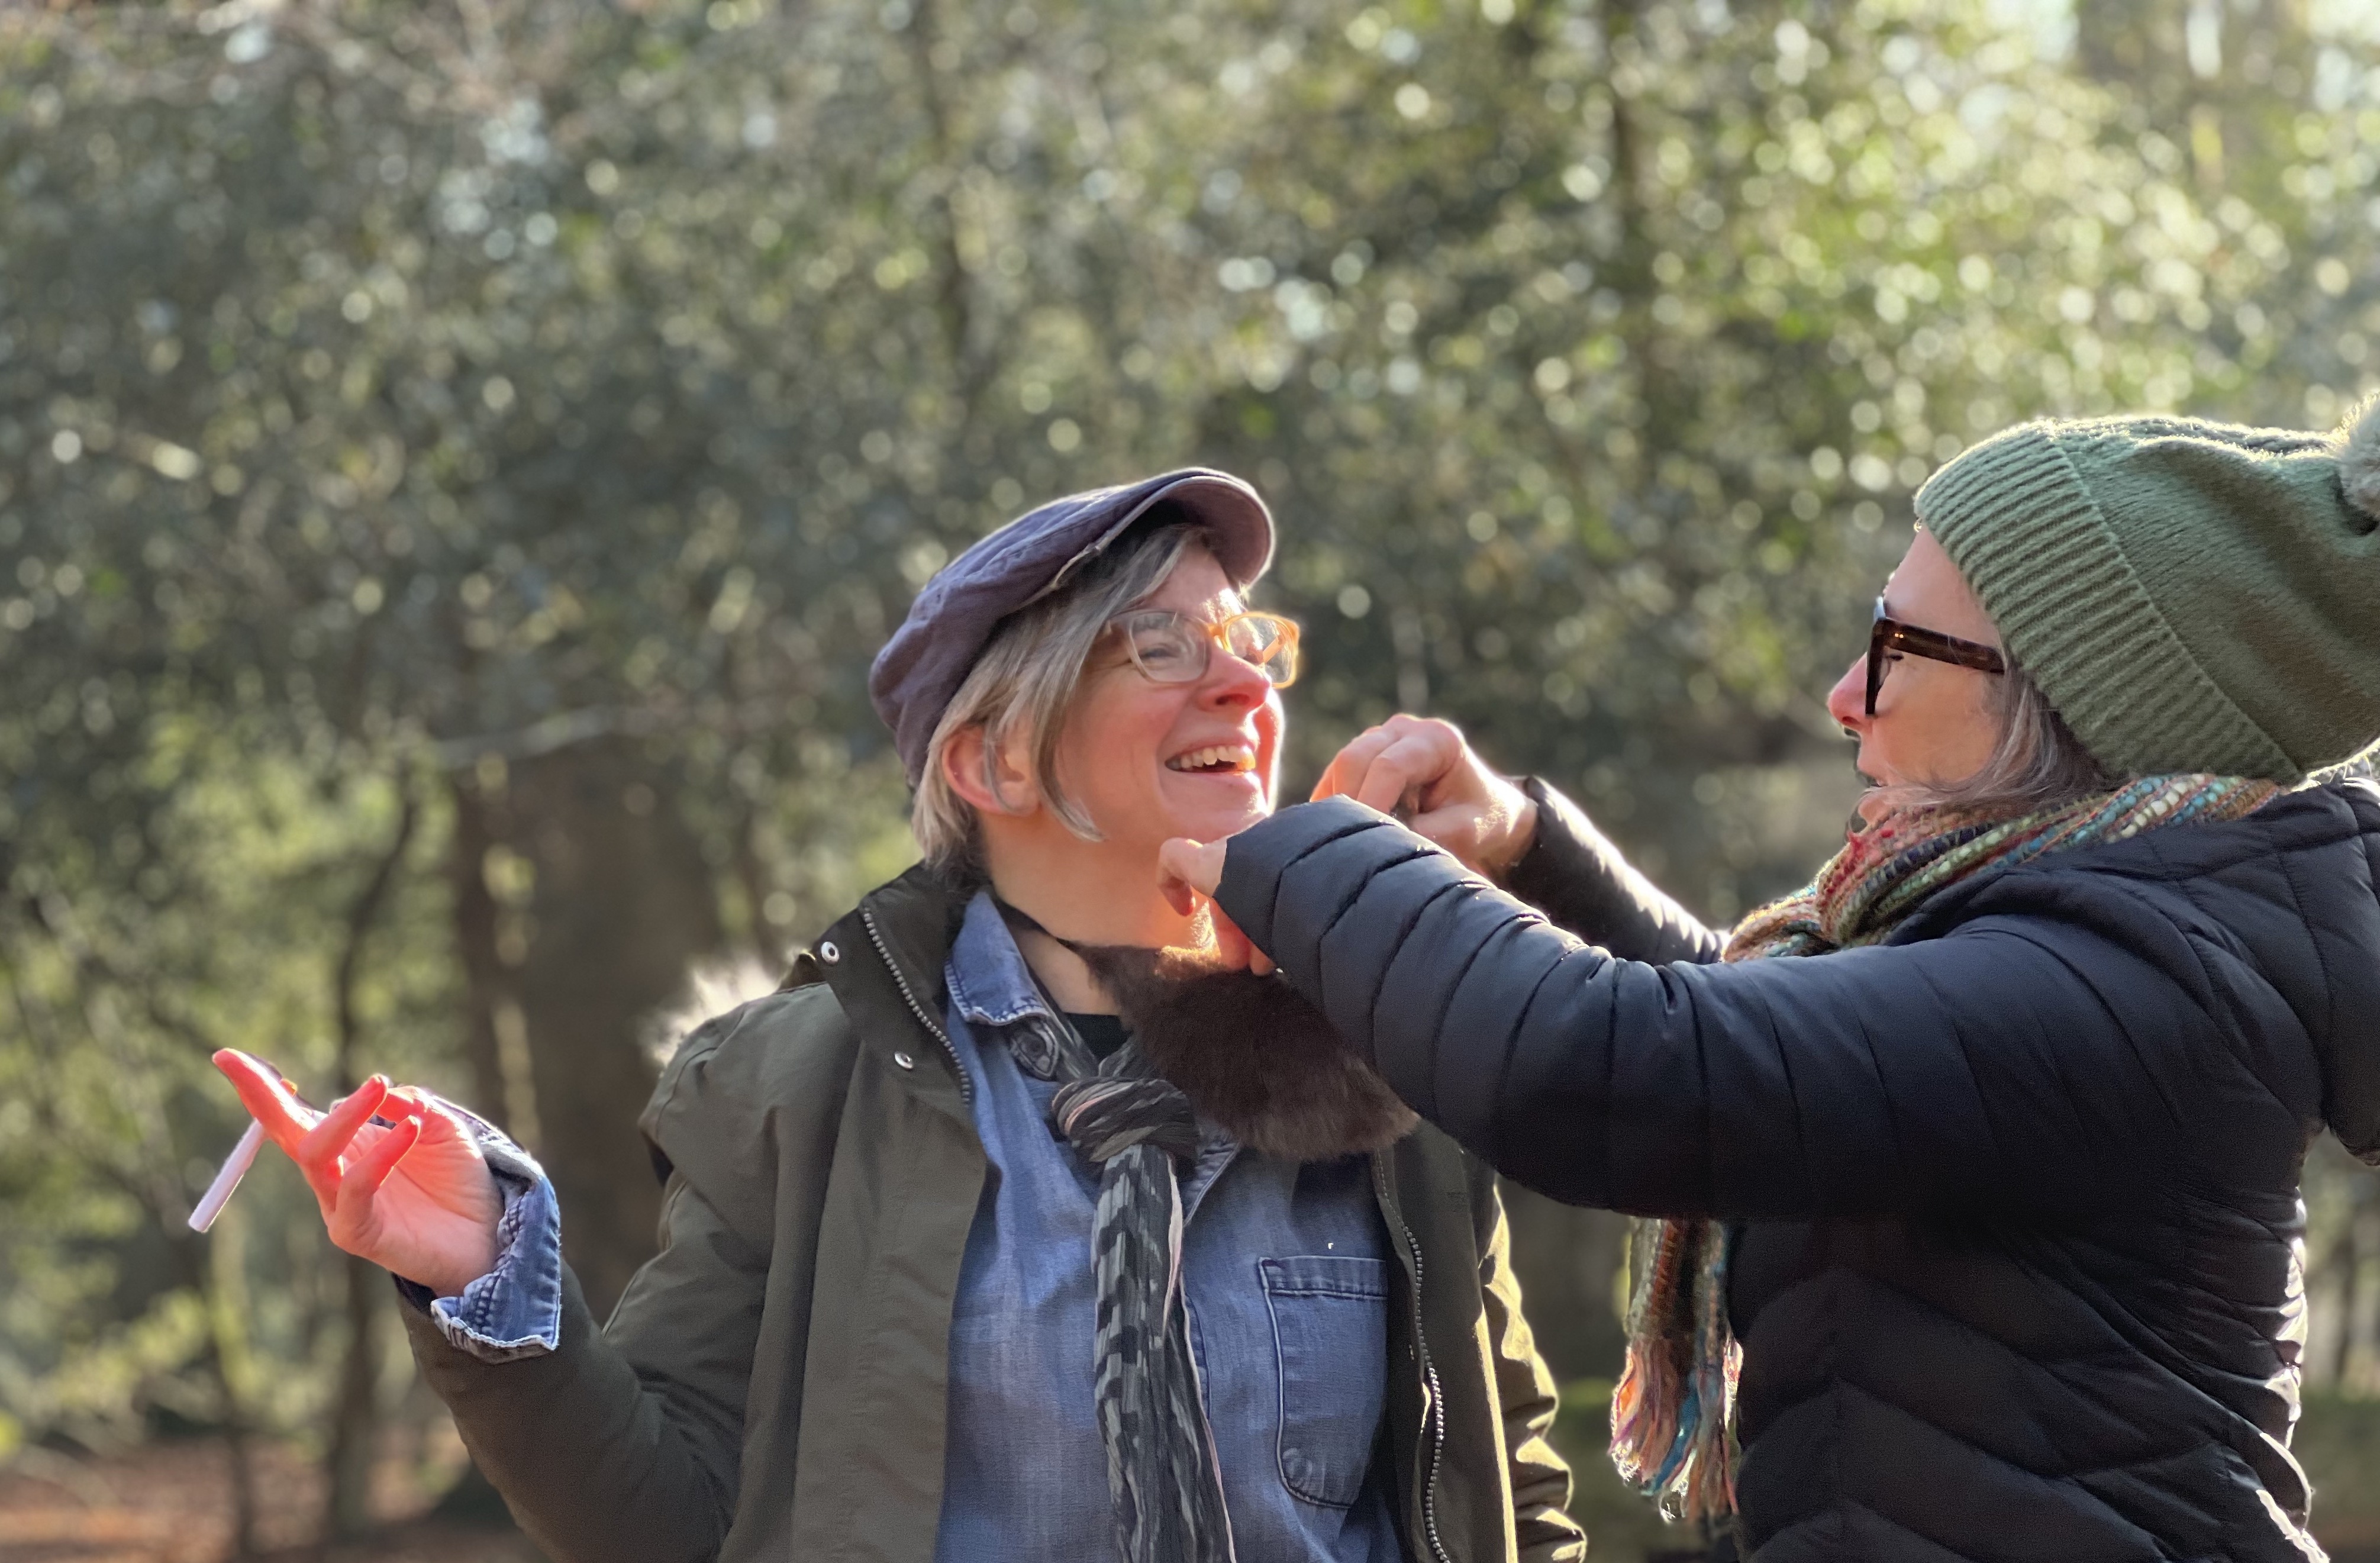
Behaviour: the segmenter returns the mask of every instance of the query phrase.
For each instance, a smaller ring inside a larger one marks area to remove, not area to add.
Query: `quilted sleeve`
[[[1500,1170],[1556,1198],[1643,1214],[1779,1219],[1877,1214],[1970,1204],[2076,1211],[2109,1207],[2182,1174],[2194,1123],[2257,1088],[2226,1072],[2201,963],[2171,925],[2115,897],[2073,894],[2031,916],[1999,912],[1919,942],[1807,958],[1714,965],[1634,963],[1583,943],[1385,818],[1342,798],[1286,810],[1232,841],[1218,901],[1411,1105]]]
[[[1655,963],[1718,961],[1724,938],[1703,924],[1638,871],[1567,796],[1535,777],[1523,782],[1524,791],[1537,806],[1537,830],[1530,849],[1510,873],[1505,888],[1563,928],[1623,958]]]

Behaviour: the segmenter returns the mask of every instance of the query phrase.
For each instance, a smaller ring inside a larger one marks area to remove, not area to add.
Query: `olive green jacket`
[[[712,1022],[692,1036],[665,1072],[641,1125],[666,1176],[660,1254],[636,1276],[609,1323],[599,1329],[567,1271],[560,1345],[552,1354],[492,1364],[453,1348],[418,1310],[406,1310],[415,1354],[474,1456],[530,1534],[559,1563],[755,1563],[755,1559],[931,1563],[943,1480],[949,1331],[962,1254],[989,1171],[943,1028],[942,970],[965,900],[924,870],[915,870],[873,893],[800,958],[784,989]],[[1426,1125],[1375,1158],[1375,1184],[1396,1253],[1383,1453],[1393,1464],[1396,1510],[1409,1557],[1429,1563],[1581,1558],[1585,1538],[1566,1514],[1570,1473],[1547,1441],[1556,1394],[1522,1315],[1492,1173]]]

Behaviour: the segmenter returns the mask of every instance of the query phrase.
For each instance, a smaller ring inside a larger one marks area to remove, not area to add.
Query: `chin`
[[[1231,835],[1268,817],[1273,809],[1268,791],[1253,772],[1221,777],[1172,776],[1164,789],[1164,813],[1172,833],[1209,842]]]
[[[1271,812],[1269,801],[1259,798],[1242,807],[1213,806],[1171,811],[1175,833],[1203,842],[1211,842],[1230,837],[1266,818]]]

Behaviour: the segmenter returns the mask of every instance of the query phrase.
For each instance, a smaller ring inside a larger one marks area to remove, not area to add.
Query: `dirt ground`
[[[230,1465],[225,1446],[212,1439],[154,1444],[109,1457],[76,1459],[39,1450],[21,1451],[0,1470],[0,1558],[8,1563],[229,1563],[233,1559]],[[293,1448],[274,1446],[259,1451],[260,1524],[253,1563],[542,1563],[539,1554],[516,1531],[445,1524],[425,1516],[433,1494],[443,1489],[461,1464],[461,1448],[442,1443],[385,1460],[377,1478],[374,1508],[384,1524],[370,1539],[326,1548],[316,1545],[322,1493],[319,1469]],[[2351,1440],[2317,1415],[2313,1453],[2320,1467],[2318,1521],[2335,1563],[2380,1563],[2380,1510],[2371,1507],[2380,1448]],[[1627,1563],[1658,1554],[1667,1538],[1643,1501],[1622,1491],[1596,1447],[1570,1450],[1581,1478],[1573,1507],[1597,1540],[1594,1555],[1604,1563]]]
[[[197,1440],[152,1445],[104,1458],[73,1458],[38,1450],[23,1451],[0,1471],[0,1557],[10,1563],[224,1563],[234,1557],[229,1456],[219,1440]],[[385,1525],[368,1541],[325,1548],[317,1545],[322,1486],[317,1467],[289,1448],[274,1446],[258,1451],[259,1545],[249,1557],[270,1563],[539,1563],[539,1554],[512,1531],[460,1528],[422,1518],[429,1500],[406,1469],[392,1460],[376,1482],[375,1510]]]

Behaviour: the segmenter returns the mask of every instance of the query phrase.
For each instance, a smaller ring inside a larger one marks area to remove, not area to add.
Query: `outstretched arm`
[[[1509,891],[1570,932],[1624,959],[1652,963],[1718,961],[1725,941],[1722,934],[1707,927],[1637,870],[1569,798],[1536,778],[1523,782],[1523,792],[1536,806],[1533,844],[1500,881]]]
[[[2070,1210],[2098,1207],[2171,1169],[2214,1055],[2193,955],[2170,926],[2113,895],[2093,907],[2067,896],[2057,915],[1980,916],[1941,938],[1815,958],[1716,965],[1638,964],[1582,944],[1390,820],[1338,798],[1285,811],[1229,842],[1216,891],[1217,904],[1415,1107],[1500,1170],[1559,1199],[1647,1214],[1782,1218],[1883,1213],[1976,1201]]]
[[[814,1234],[825,1179],[779,1181],[779,1163],[825,1166],[811,1146],[831,1139],[844,1099],[854,1045],[828,990],[817,987],[760,1000],[706,1024],[678,1049],[641,1121],[648,1139],[670,1167],[663,1195],[662,1251],[637,1274],[609,1321],[599,1327],[568,1271],[562,1268],[558,1339],[552,1352],[508,1363],[458,1348],[419,1312],[408,1312],[407,1327],[426,1377],[453,1411],[466,1444],[531,1535],[556,1563],[696,1563],[716,1557],[738,1508],[747,1407],[771,1268],[800,1276],[815,1262],[815,1251],[788,1252],[778,1244],[781,1197],[811,1202],[797,1228]],[[803,1315],[774,1320],[798,1341]]]
[[[664,1198],[663,1251],[637,1274],[609,1332],[599,1327],[568,1268],[559,1266],[558,1321],[552,1350],[508,1362],[460,1349],[418,1307],[403,1311],[416,1357],[430,1386],[450,1408],[468,1448],[541,1551],[560,1563],[695,1563],[716,1557],[734,1513],[746,1389],[757,1336],[767,1259],[730,1229],[698,1189],[674,1178]]]

